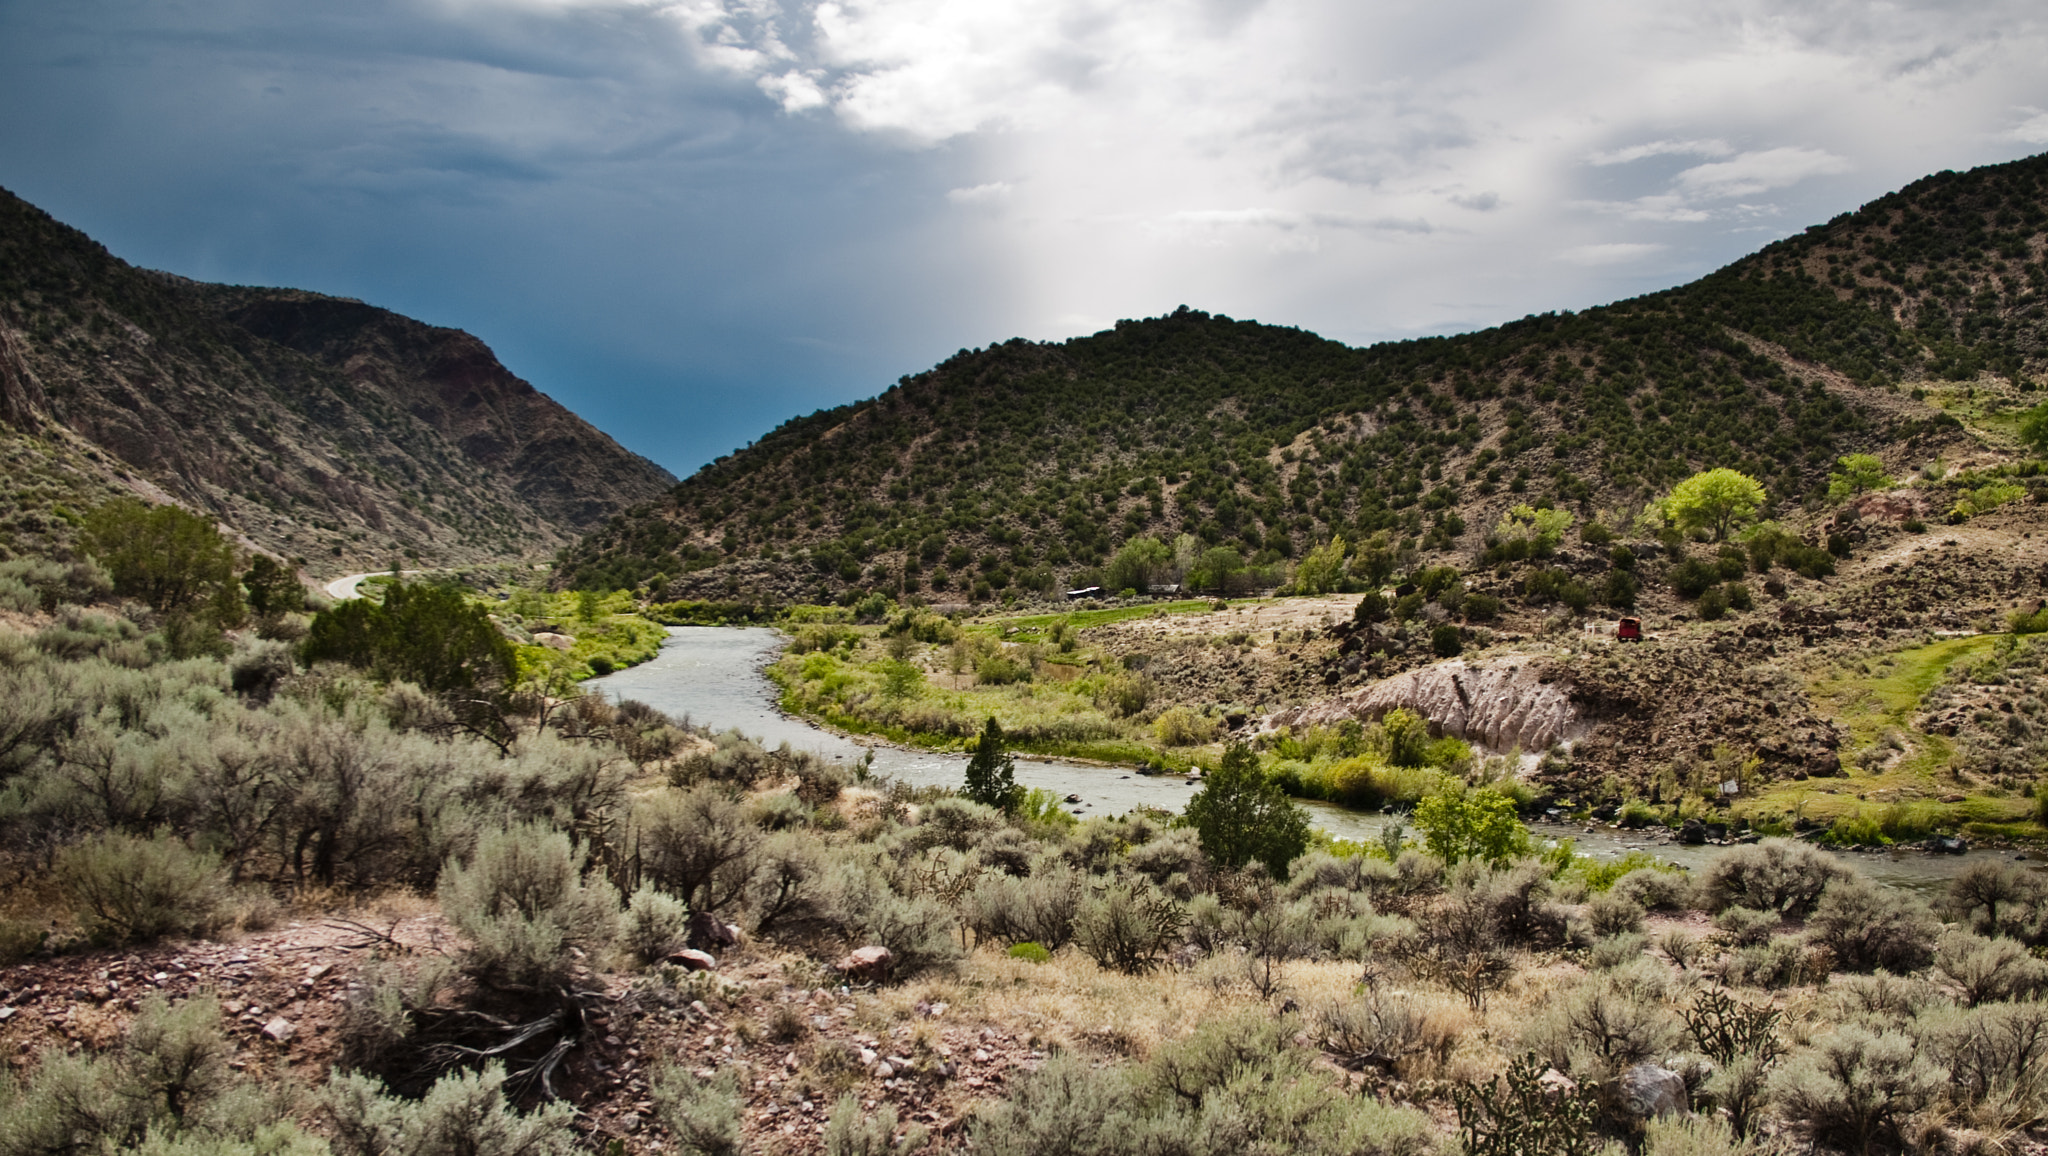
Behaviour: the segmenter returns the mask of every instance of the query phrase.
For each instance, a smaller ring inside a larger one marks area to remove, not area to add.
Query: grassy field
[[[1950,769],[1954,746],[1946,736],[1921,732],[1911,725],[1923,699],[1957,663],[1978,661],[1991,653],[2001,635],[1984,635],[1954,638],[1881,654],[1819,674],[1807,684],[1814,701],[1848,733],[1841,757],[1845,777],[1780,782],[1740,810],[1749,815],[1783,814],[1835,824],[1838,836],[1848,841],[1919,838],[1936,831],[1968,830],[1978,834],[2004,834],[2031,809],[2030,799],[1992,797],[1972,792]],[[1962,795],[1959,803],[1939,800]]]

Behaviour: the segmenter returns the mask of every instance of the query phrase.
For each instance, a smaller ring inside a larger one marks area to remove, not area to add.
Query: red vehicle
[[[1618,622],[1616,633],[1617,640],[1624,642],[1640,642],[1643,638],[1640,619],[1632,617],[1622,617]]]

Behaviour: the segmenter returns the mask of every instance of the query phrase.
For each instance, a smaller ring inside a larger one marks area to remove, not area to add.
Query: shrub
[[[1607,971],[1624,966],[1643,957],[1648,947],[1648,937],[1640,932],[1624,932],[1599,939],[1587,953],[1588,968],[1598,971]]]
[[[1918,1054],[1914,1041],[1905,1034],[1873,1031],[1850,1024],[1817,1041],[1811,1050],[1784,1062],[1770,1079],[1770,1089],[1785,1118],[1803,1130],[1813,1141],[1857,1153],[1866,1153],[1879,1144],[1898,1144],[1902,1120],[1931,1102],[1943,1086],[1947,1073]]]
[[[1917,970],[1930,962],[1940,925],[1916,897],[1854,877],[1830,882],[1809,919],[1809,935],[1832,950],[1840,967],[1853,971],[1868,971],[1883,968],[1900,974]]]
[[[743,1101],[734,1067],[723,1068],[712,1080],[701,1080],[688,1070],[678,1066],[658,1071],[651,1090],[657,1115],[668,1129],[674,1145],[687,1156],[740,1156]]]
[[[1774,909],[1797,918],[1811,912],[1827,886],[1835,880],[1855,877],[1853,872],[1822,851],[1784,839],[1768,839],[1756,844],[1733,848],[1718,855],[1707,867],[1700,884],[1701,897],[1708,911],[1717,913],[1731,906]]]
[[[838,1100],[827,1122],[823,1136],[825,1156],[906,1156],[925,1147],[929,1139],[929,1132],[920,1125],[911,1125],[899,1141],[895,1137],[899,1119],[893,1106],[884,1105],[871,1116],[864,1116],[858,1097],[848,1092]]]
[[[1727,908],[1715,917],[1714,923],[1717,930],[1726,935],[1731,943],[1740,948],[1766,943],[1782,924],[1782,917],[1776,910],[1760,910],[1738,906]]]
[[[1646,1120],[1644,1124],[1643,1156],[1748,1156],[1759,1148],[1738,1143],[1732,1122],[1710,1115],[1687,1114]]]
[[[1715,970],[1721,982],[1733,986],[1749,986],[1773,989],[1789,986],[1806,981],[1817,964],[1823,978],[1828,970],[1824,962],[1814,960],[1799,939],[1782,935],[1762,944],[1738,949],[1735,953],[1721,958]]]
[[[1462,652],[1462,642],[1458,626],[1451,623],[1443,623],[1432,629],[1431,636],[1431,651],[1436,657],[1445,658],[1455,657]]]
[[[1523,1043],[1550,1065],[1580,1080],[1608,1084],[1629,1068],[1651,1059],[1661,1059],[1680,1041],[1681,1023],[1626,972],[1589,977],[1555,995],[1525,1034]]]
[[[507,988],[546,989],[565,983],[573,961],[571,950],[601,951],[611,943],[617,924],[618,896],[607,882],[582,879],[583,854],[572,847],[566,834],[540,825],[521,825],[483,835],[467,863],[448,862],[438,892],[445,917],[472,942],[461,958],[464,969],[484,983]]]
[[[2010,939],[1988,939],[1959,929],[1943,933],[1935,945],[1934,966],[1959,988],[1966,1007],[1989,1002],[2033,998],[2048,988],[2048,964],[2030,954],[2024,946]]]
[[[1676,593],[1685,598],[1697,599],[1720,582],[1718,567],[1698,559],[1687,559],[1668,570],[1666,577],[1668,583]]]
[[[1185,920],[1185,910],[1147,880],[1117,880],[1095,890],[1082,904],[1074,918],[1074,942],[1101,966],[1130,974],[1143,974],[1156,965],[1158,958],[1176,942]]]
[[[1970,866],[1952,880],[1944,905],[1953,918],[1965,923],[1980,935],[2010,937],[2032,945],[2039,942],[2048,931],[2048,879],[2008,863],[1980,862]]]
[[[932,894],[906,896],[895,892],[877,870],[851,865],[840,872],[837,900],[844,924],[866,942],[886,947],[893,957],[892,974],[900,978],[958,958],[962,950],[956,936],[956,921],[950,909]]]
[[[1636,576],[1627,569],[1618,568],[1608,571],[1602,590],[1602,601],[1608,606],[1623,610],[1634,609],[1638,598],[1639,590]]]
[[[171,934],[198,934],[219,924],[226,876],[218,856],[194,850],[165,830],[145,839],[119,832],[105,833],[62,851],[56,862],[56,878],[78,910],[81,920],[90,933],[120,942],[150,941]]]
[[[743,897],[753,876],[763,837],[742,806],[717,786],[706,784],[681,792],[662,792],[644,799],[633,814],[639,828],[644,875],[651,884],[683,899],[692,910],[718,914]]]
[[[1181,822],[1197,831],[1204,855],[1217,866],[1234,869],[1257,859],[1275,876],[1284,880],[1290,863],[1307,849],[1310,835],[1307,817],[1259,767],[1257,756],[1243,743],[1232,743],[1215,769],[1205,778],[1203,788],[1188,802]]]
[[[985,877],[969,895],[965,908],[965,921],[983,938],[1014,944],[1032,941],[1042,950],[1056,951],[1070,941],[1086,892],[1085,876],[1064,863],[1050,863],[1023,879],[1000,874]]]
[[[1036,964],[1042,964],[1050,961],[1051,955],[1047,948],[1035,942],[1026,941],[1012,945],[1006,953],[1009,957],[1023,960]]]
[[[1612,884],[1611,892],[1649,909],[1675,911],[1687,909],[1693,898],[1693,883],[1683,871],[1654,866],[1632,868]]]
[[[1702,621],[1715,621],[1725,616],[1730,604],[1730,600],[1726,587],[1714,584],[1698,596],[1697,609]]]
[[[2021,1003],[1994,1003],[1964,1011],[1931,1011],[1911,1027],[1927,1057],[1946,1068],[1955,1094],[1966,1103],[1979,1104],[1997,1099],[2018,1110],[2014,1116],[2031,1120],[2048,1106],[2048,1004],[2032,1001]]]
[[[333,1124],[333,1147],[338,1156],[568,1156],[578,1148],[571,1122],[577,1113],[571,1104],[557,1101],[522,1115],[508,1102],[503,1089],[506,1074],[494,1063],[479,1072],[453,1072],[439,1078],[418,1102],[386,1095],[375,1079],[359,1074],[336,1074],[330,1078],[321,1102]]]
[[[1213,740],[1217,730],[1216,722],[1184,706],[1175,706],[1161,713],[1153,723],[1154,734],[1163,745],[1174,747],[1199,745]]]
[[[1356,998],[1325,1001],[1314,1008],[1308,1017],[1311,1035],[1317,1047],[1351,1070],[1371,1067],[1387,1075],[1395,1075],[1411,1059],[1434,1052],[1441,1061],[1457,1043],[1457,1033],[1448,1030],[1410,1001],[1384,998],[1369,988]]]
[[[1617,895],[1610,891],[1596,895],[1588,906],[1588,921],[1595,934],[1604,937],[1641,932],[1645,915],[1643,907],[1625,896]]]
[[[683,947],[688,932],[689,912],[684,902],[651,887],[642,886],[632,896],[622,922],[620,942],[641,964],[652,965]]]

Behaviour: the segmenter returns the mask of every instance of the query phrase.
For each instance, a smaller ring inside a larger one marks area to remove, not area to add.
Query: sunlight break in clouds
[[[1319,0],[867,0],[715,6],[701,0],[685,21],[744,73],[757,60],[760,80],[788,113],[830,117],[848,130],[917,150],[964,146],[967,163],[988,165],[946,194],[947,202],[992,212],[979,226],[1007,236],[1037,314],[1014,322],[1032,336],[1055,336],[1058,317],[1144,314],[1183,300],[1356,337],[1485,324],[1529,309],[1593,303],[1617,273],[1656,253],[1704,269],[1753,247],[1758,223],[1786,231],[1828,216],[1923,170],[1949,166],[1956,138],[2029,140],[2040,118],[2000,131],[2023,96],[2047,95],[2029,63],[2048,43],[2026,5],[1842,7],[1843,20],[1806,6],[1735,2],[1653,11],[1617,0],[1393,9]]]

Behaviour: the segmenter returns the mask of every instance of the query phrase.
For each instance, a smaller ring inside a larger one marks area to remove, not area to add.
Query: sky
[[[514,372],[681,477],[795,416],[866,397],[957,352],[1017,337],[1056,341],[1182,306],[1311,330],[1351,344],[1475,330],[1534,312],[1583,308],[1684,282],[1925,175],[2048,151],[2048,8],[2038,1],[1498,0],[0,0],[0,183],[137,264],[208,280],[304,288],[354,298],[480,335]]]

